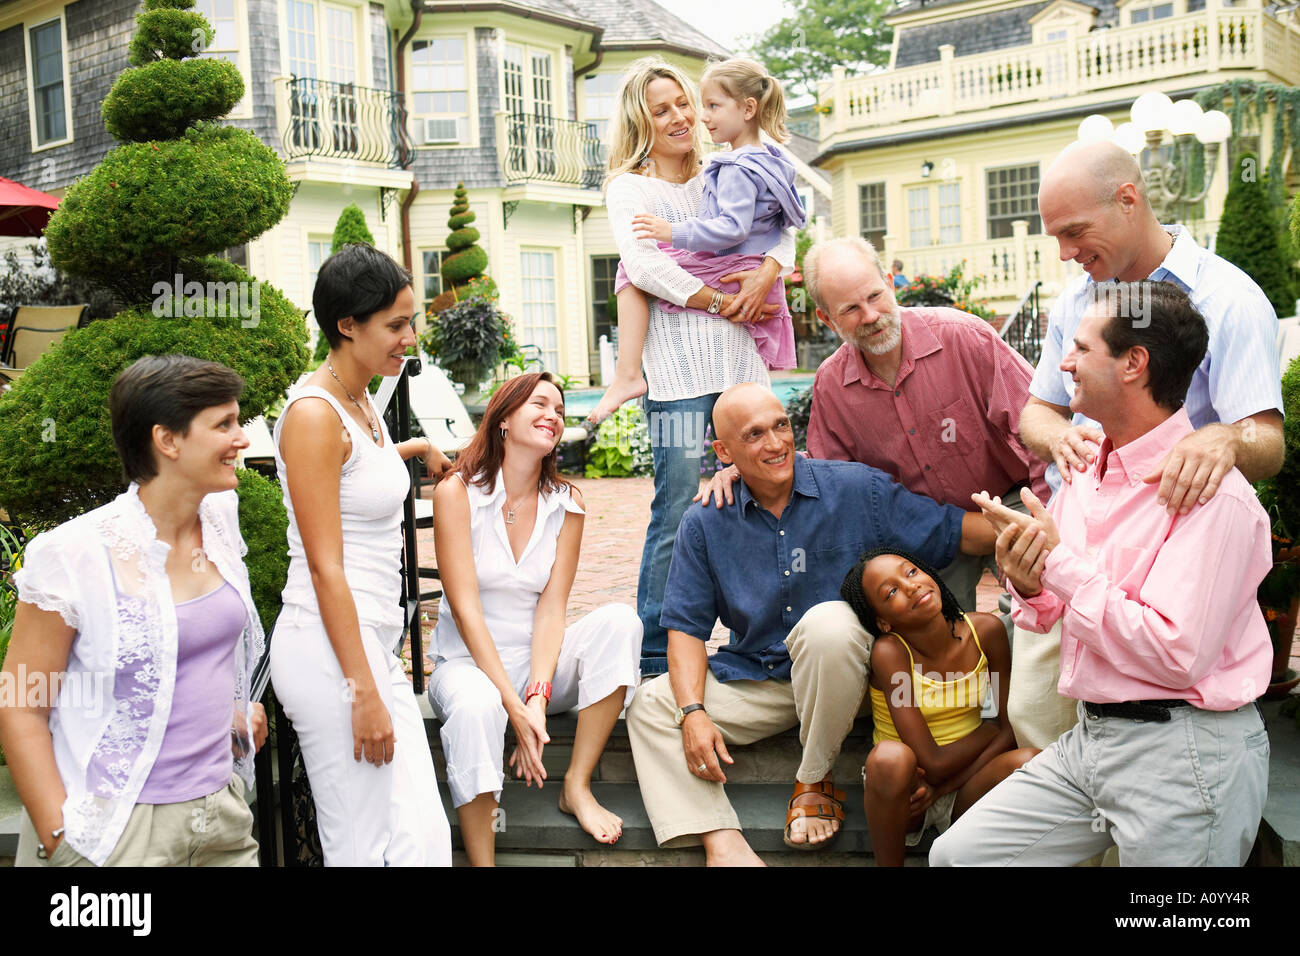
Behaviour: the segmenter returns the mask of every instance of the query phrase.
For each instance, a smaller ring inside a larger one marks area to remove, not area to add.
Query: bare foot
[[[706,852],[706,865],[712,867],[762,867],[767,866],[750,847],[739,830],[728,829],[711,831],[700,836]]]
[[[597,802],[589,787],[570,782],[566,779],[557,805],[561,812],[575,816],[584,830],[600,843],[614,844],[621,835],[623,821],[618,816],[607,810]]]
[[[837,833],[841,825],[839,820],[805,816],[794,818],[789,824],[789,835],[788,844],[797,845],[815,845],[826,842]],[[830,797],[812,789],[792,798],[794,806],[814,806],[821,805],[832,807],[836,804]],[[827,790],[834,790],[829,775],[823,782]]]
[[[613,414],[624,402],[640,397],[646,393],[647,387],[645,380],[638,375],[635,379],[627,379],[616,377],[601,397],[593,411],[588,415],[583,424],[590,431],[594,431],[604,419]]]

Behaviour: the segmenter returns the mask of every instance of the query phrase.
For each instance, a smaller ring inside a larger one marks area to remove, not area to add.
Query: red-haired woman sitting
[[[518,777],[541,786],[547,775],[542,763],[547,715],[579,708],[572,755],[558,804],[600,843],[617,841],[623,821],[596,801],[590,789],[591,774],[620,712],[636,688],[642,627],[633,608],[618,604],[603,605],[566,629],[566,605],[577,568],[584,517],[580,492],[557,474],[557,448],[564,425],[563,393],[549,373],[534,373],[511,379],[494,393],[477,434],[459,458],[454,479],[441,481],[434,493],[436,554],[445,593],[430,651],[436,664],[427,691],[434,711],[441,721],[449,785],[458,812],[463,843],[472,865],[491,865],[494,858],[494,819],[503,784],[502,753],[507,720],[513,726],[518,744],[509,762]]]

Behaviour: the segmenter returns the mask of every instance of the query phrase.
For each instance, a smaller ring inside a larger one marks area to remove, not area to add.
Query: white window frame
[[[1135,0],[1124,5],[1124,18],[1127,26],[1133,26],[1153,23],[1165,19],[1169,19],[1179,16],[1183,11],[1183,4],[1175,0]],[[1159,17],[1153,17],[1156,8],[1169,7],[1171,12],[1166,15]],[[1134,15],[1139,12],[1145,12],[1147,15],[1145,19],[1135,22]]]
[[[884,237],[889,234],[888,225],[888,185],[882,180],[873,180],[868,182],[857,182],[855,206],[858,220],[858,235],[868,239],[867,233],[880,234],[881,240],[877,245],[877,252],[882,252]],[[869,228],[862,215],[863,197],[863,190],[868,187],[872,188],[879,187],[880,193],[880,203],[882,219],[879,228]]]
[[[470,31],[450,31],[422,34],[412,40],[412,56],[407,59],[407,107],[410,120],[412,141],[417,148],[438,149],[476,147],[480,144],[478,117],[477,84],[477,53],[474,32]],[[455,92],[448,90],[418,90],[415,81],[414,42],[430,42],[443,39],[459,39],[463,42],[467,105],[465,113],[418,113],[415,107],[415,93],[420,92]],[[451,119],[458,121],[458,141],[445,143],[425,143],[425,119]]]
[[[368,4],[357,0],[298,0],[314,8],[315,78],[321,81],[336,82],[328,75],[329,57],[325,26],[325,7],[333,7],[348,10],[352,16],[356,51],[354,64],[355,78],[352,82],[359,87],[374,88],[371,40],[369,30]],[[288,27],[288,0],[280,0],[278,5],[281,58],[281,72],[285,77],[293,74],[289,58]]]
[[[602,73],[588,74],[582,77],[582,89],[583,93],[582,114],[584,122],[596,124],[597,134],[603,143],[608,132],[608,125],[617,114],[617,94],[622,78],[622,74],[607,72]],[[593,101],[603,101],[607,98],[610,105],[610,113],[606,116],[593,116],[592,107]],[[600,81],[610,86],[608,92],[597,91],[596,95],[589,95],[592,81]]]
[[[559,247],[519,246],[520,308],[517,315],[516,338],[520,345],[530,344],[536,346],[542,354],[543,363],[548,371],[560,374],[565,353],[561,317],[564,313],[561,291],[561,277],[563,273],[562,251]],[[529,280],[538,278],[529,275],[525,268],[525,257],[531,255],[550,255],[552,264],[550,280],[553,293],[553,324],[556,341],[553,354],[542,343],[532,340],[530,329],[543,328],[528,321],[527,311],[530,304],[541,304],[543,300],[529,299],[527,287]],[[549,360],[550,355],[554,355],[554,366]]]
[[[28,106],[30,141],[33,153],[72,143],[75,139],[73,119],[66,22],[63,9],[56,16],[44,18],[36,22],[24,25],[24,52],[26,67],[26,83]],[[34,65],[32,61],[31,32],[56,21],[59,23],[65,124],[65,137],[38,144],[38,122],[36,105]]]
[[[229,49],[215,46],[215,34],[213,46],[206,49],[203,56],[231,60],[226,54],[234,53],[233,63],[239,71],[244,83],[244,95],[235,105],[228,115],[233,118],[252,119],[252,85],[247,8],[246,0],[232,0],[236,33],[236,47]],[[196,0],[194,10],[202,14],[212,24],[212,19],[199,7],[205,0]]]
[[[420,292],[419,301],[422,315],[427,312],[434,298],[444,291],[440,269],[443,260],[451,251],[443,247],[419,246],[418,250],[420,267]],[[438,255],[438,271],[435,275],[427,270],[425,257],[431,254]],[[432,297],[426,297],[428,279],[436,277],[439,283],[439,292]]]

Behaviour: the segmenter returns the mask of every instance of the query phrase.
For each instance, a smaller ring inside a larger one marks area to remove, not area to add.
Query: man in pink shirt
[[[1255,699],[1267,686],[1272,652],[1255,591],[1271,565],[1269,522],[1250,485],[1235,468],[1225,475],[1216,495],[1174,516],[1159,504],[1158,487],[1143,480],[1193,428],[1182,402],[1208,344],[1206,323],[1181,290],[1166,282],[1117,283],[1089,306],[1060,367],[1076,385],[1069,408],[1101,423],[1106,437],[1088,471],[1060,490],[1049,513],[1033,495],[1023,494],[1029,518],[982,494],[975,498],[1000,531],[996,553],[1013,589],[1016,626],[1040,632],[1062,622],[1060,694],[1079,700],[1079,724],[972,808],[931,850],[931,865],[1035,865],[1076,863],[1116,844],[1122,865],[1242,865],[1254,844],[1267,791],[1269,744]]]
[[[805,283],[819,318],[840,336],[844,344],[817,369],[806,446],[811,457],[866,463],[891,475],[908,490],[973,512],[971,494],[988,488],[1000,496],[1025,485],[1044,497],[1049,493],[1044,476],[1046,466],[1018,438],[1019,415],[1028,398],[1033,368],[982,319],[952,308],[898,308],[891,278],[870,243],[854,237],[828,240],[811,247],[803,261]],[[963,608],[974,611],[976,588],[987,558],[961,556],[941,574]]]

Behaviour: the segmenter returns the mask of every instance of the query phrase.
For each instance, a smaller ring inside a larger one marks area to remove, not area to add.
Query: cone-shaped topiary
[[[479,231],[468,225],[477,218],[469,209],[467,193],[463,183],[458,183],[447,226],[452,230],[445,242],[450,253],[442,260],[441,273],[445,285],[449,288],[461,286],[484,272],[487,265],[487,252],[475,244],[480,237]]]
[[[363,210],[355,203],[349,203],[340,214],[333,233],[331,247],[331,254],[338,253],[346,244],[361,243],[374,246],[375,240],[367,226]]]
[[[1238,266],[1259,285],[1279,315],[1290,315],[1294,312],[1296,297],[1296,271],[1286,258],[1280,244],[1278,216],[1268,197],[1266,184],[1255,177],[1242,174],[1232,177],[1225,200],[1215,248],[1217,254]],[[1242,156],[1239,168],[1244,171],[1258,169],[1258,164],[1253,156],[1247,154]]]
[[[132,68],[119,77],[103,106],[106,125],[123,143],[70,189],[46,231],[51,261],[66,274],[90,276],[111,285],[132,305],[115,316],[71,332],[45,354],[0,401],[0,504],[16,519],[38,525],[60,521],[105,501],[122,490],[121,468],[111,438],[107,400],[112,381],[123,368],[142,355],[180,353],[224,363],[244,375],[247,385],[240,406],[245,419],[258,415],[278,399],[306,367],[306,329],[300,310],[278,291],[215,255],[256,238],[286,214],[292,192],[281,161],[250,132],[211,123],[242,97],[244,84],[228,63],[196,57],[213,34],[204,17],[190,10],[194,0],[146,0],[131,47]],[[277,545],[250,551],[248,561],[255,580],[262,562],[283,559],[283,524]],[[259,517],[254,520],[267,529],[277,526]]]

